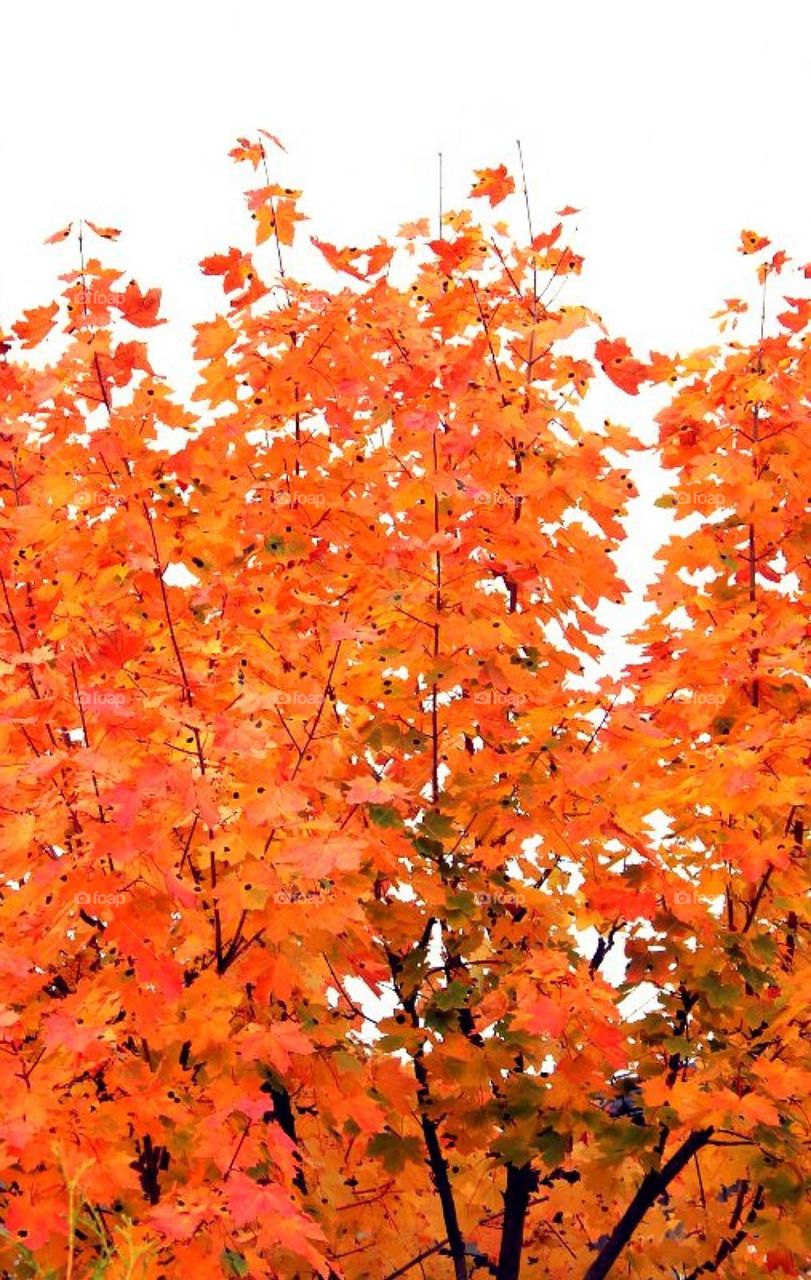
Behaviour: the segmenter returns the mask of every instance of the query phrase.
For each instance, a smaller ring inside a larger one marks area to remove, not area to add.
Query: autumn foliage
[[[744,302],[728,301],[717,347],[688,355],[636,354],[563,284],[581,271],[567,207],[548,231],[514,239],[494,209],[517,185],[505,166],[476,173],[468,206],[362,249],[303,234],[300,192],[286,185],[278,140],[265,133],[237,144],[255,247],[228,247],[200,264],[223,295],[216,314],[196,325],[197,390],[184,405],[152,367],[146,331],[163,323],[160,291],[127,279],[115,228],[79,222],[50,237],[64,275],[57,300],[28,310],[0,334],[0,975],[0,1265],[4,1277],[206,1280],[210,1277],[475,1280],[800,1275],[809,1262],[808,836],[811,748],[808,594],[811,583],[811,359],[805,274],[754,232],[742,233],[763,322],[748,343],[735,337]],[[600,607],[628,591],[614,568],[642,445],[634,432],[594,416],[588,394],[607,379],[627,393],[658,396],[659,455],[674,521],[629,668],[617,676],[602,661]],[[326,286],[299,279],[298,252],[322,279]]]

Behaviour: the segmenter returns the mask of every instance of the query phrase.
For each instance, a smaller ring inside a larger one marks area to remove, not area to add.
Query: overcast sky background
[[[144,0],[127,7],[94,0],[61,3],[29,0],[4,5],[0,67],[2,222],[0,241],[0,327],[55,295],[57,273],[75,266],[75,245],[43,246],[43,238],[69,220],[84,217],[125,229],[120,242],[103,253],[145,287],[160,284],[169,325],[155,331],[162,372],[186,390],[191,324],[220,308],[218,284],[199,273],[198,259],[234,243],[248,246],[253,231],[241,195],[251,172],[226,156],[236,137],[263,127],[281,136],[289,155],[274,154],[272,177],[304,189],[305,231],[339,244],[370,243],[412,218],[437,214],[437,152],[443,152],[446,208],[466,200],[473,168],[504,163],[517,174],[516,137],[522,140],[536,231],[554,224],[554,210],[568,203],[583,210],[571,223],[574,249],[586,256],[586,274],[564,301],[581,299],[601,313],[612,334],[626,336],[635,352],[686,350],[713,340],[716,326],[708,318],[726,296],[753,297],[751,262],[735,252],[741,228],[755,228],[802,263],[811,259],[811,188],[808,135],[811,8],[804,0],[680,0],[583,0],[389,4],[365,2],[276,4],[246,0],[217,4]],[[648,507],[637,511],[626,565],[639,583],[649,574],[651,550],[669,517]],[[644,429],[656,402],[621,400],[625,420]],[[517,195],[501,207],[519,231],[524,227],[524,209]],[[739,333],[753,337],[755,312]]]

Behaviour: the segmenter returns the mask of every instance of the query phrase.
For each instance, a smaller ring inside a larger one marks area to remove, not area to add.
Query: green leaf
[[[248,1275],[249,1269],[246,1259],[239,1253],[233,1250],[225,1249],[220,1257],[226,1274],[238,1277],[244,1277]]]
[[[516,1130],[511,1130],[501,1136],[494,1145],[493,1150],[504,1163],[509,1163],[520,1166],[528,1162],[531,1155],[530,1148],[525,1135],[519,1134]]]
[[[563,1135],[551,1127],[547,1127],[539,1133],[537,1138],[538,1148],[545,1163],[553,1168],[563,1161],[566,1151],[566,1140]]]
[[[763,933],[755,936],[750,939],[750,945],[752,950],[767,964],[775,960],[777,953],[777,945],[775,939],[769,934]]]
[[[381,1159],[386,1171],[392,1174],[400,1173],[408,1162],[421,1163],[423,1151],[421,1140],[415,1137],[401,1137],[394,1133],[387,1131],[374,1136],[369,1143],[367,1153],[371,1156]]]
[[[715,973],[707,973],[697,984],[704,993],[707,1003],[712,1008],[734,1008],[741,996],[736,986],[724,985]]]
[[[452,837],[455,833],[456,829],[451,818],[446,815],[430,811],[423,819],[419,828],[421,833],[436,840],[441,840]]]
[[[422,836],[418,836],[413,842],[418,852],[432,858],[437,858],[442,856],[444,852],[444,847],[441,842]]]
[[[465,1005],[467,996],[467,989],[464,983],[458,980],[453,980],[449,985],[435,994],[432,1001],[433,1006],[442,1011],[448,1011],[461,1008]]]
[[[365,811],[368,815],[374,824],[381,828],[388,829],[398,829],[403,826],[403,822],[396,812],[390,806],[384,805],[369,804],[365,806]]]
[[[775,1171],[766,1166],[763,1172],[758,1174],[758,1179],[763,1185],[769,1196],[769,1200],[773,1203],[781,1205],[800,1203],[804,1199],[805,1190],[802,1179],[797,1178],[793,1172],[786,1167],[780,1168]]]
[[[653,1130],[648,1125],[638,1125],[629,1120],[621,1119],[614,1119],[609,1127],[602,1136],[601,1145],[611,1155],[612,1159],[619,1159],[629,1154],[642,1151],[652,1146]]]
[[[548,1087],[546,1082],[536,1077],[524,1074],[513,1077],[505,1087],[504,1095],[509,1114],[514,1120],[526,1118],[537,1117],[548,1096]]]
[[[472,918],[476,912],[476,901],[472,892],[464,889],[453,893],[449,893],[446,900],[446,908],[449,918],[460,915],[467,918]]]

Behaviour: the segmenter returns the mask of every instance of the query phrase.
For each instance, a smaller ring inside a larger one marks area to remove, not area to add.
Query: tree
[[[266,134],[231,153],[264,179],[247,197],[257,244],[203,259],[228,299],[223,312],[195,327],[199,382],[190,407],[178,404],[136,331],[160,325],[160,296],[84,253],[90,236],[115,241],[116,230],[83,222],[60,301],[27,312],[4,343],[1,544],[2,635],[0,1016],[2,1263],[6,1275],[369,1277],[602,1277],[621,1255],[642,1274],[798,1274],[803,1262],[805,1156],[803,715],[802,620],[803,456],[808,370],[804,323],[725,356],[638,360],[585,305],[557,305],[556,291],[582,264],[564,237],[568,209],[550,231],[516,244],[503,224],[462,209],[361,250],[312,241],[341,284],[322,288],[292,276],[300,192],[270,179]],[[691,541],[674,538],[641,640],[644,662],[621,684],[595,678],[601,602],[624,596],[610,555],[621,544],[636,438],[617,425],[592,426],[583,400],[599,366],[626,391],[674,377],[683,384],[661,419],[664,457],[683,493],[722,495]],[[682,571],[726,564],[753,527],[747,581],[691,586]],[[471,196],[496,206],[515,186],[505,167],[478,172]],[[684,692],[716,694],[735,639],[736,712]],[[758,585],[780,546],[797,583],[779,592]],[[658,998],[633,1022],[622,1001],[644,981]],[[625,947],[626,978],[602,976],[607,956]],[[26,358],[52,333],[50,360]],[[649,823],[657,809],[671,822],[663,837]]]

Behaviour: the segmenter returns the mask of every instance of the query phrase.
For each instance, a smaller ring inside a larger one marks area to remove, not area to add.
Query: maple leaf
[[[311,241],[319,250],[333,269],[347,274],[361,281],[365,280],[365,275],[354,265],[354,261],[362,254],[362,250],[351,248],[340,249],[329,243],[311,236]]]
[[[197,335],[194,341],[194,353],[197,360],[215,359],[225,354],[233,345],[237,338],[238,333],[224,316],[219,316],[213,321],[200,323],[194,326]]]
[[[475,171],[477,180],[470,191],[470,196],[477,198],[488,198],[492,207],[498,204],[515,191],[515,181],[508,173],[506,166],[502,164],[496,168],[487,168]]]
[[[541,251],[550,248],[558,239],[562,231],[562,223],[558,223],[549,233],[542,233],[535,236],[531,242],[531,247],[537,251]]]
[[[452,240],[433,240],[429,242],[429,246],[439,258],[441,268],[445,274],[449,275],[455,270],[462,268],[479,248],[479,242],[477,238],[463,234]]]
[[[54,302],[48,305],[23,311],[25,319],[16,322],[11,326],[21,340],[23,348],[31,348],[36,347],[53,328],[58,311],[58,304]]]
[[[516,1020],[516,1024],[526,1029],[533,1034],[548,1034],[555,1037],[560,1035],[566,1025],[566,1015],[565,1010],[548,996],[541,994],[536,994],[523,1004]]]
[[[5,1228],[32,1252],[43,1249],[55,1235],[65,1237],[67,1233],[67,1214],[58,1188],[51,1186],[50,1195],[41,1187],[37,1195],[25,1190],[10,1198],[5,1215]]]
[[[156,325],[166,323],[165,319],[157,319],[157,313],[160,305],[161,295],[161,289],[153,288],[142,294],[135,281],[130,281],[124,293],[118,297],[116,303],[125,319],[134,326],[142,328],[152,327]]]
[[[801,332],[806,326],[811,316],[811,300],[804,298],[785,297],[785,300],[793,310],[779,313],[777,318],[780,323],[793,332]]]
[[[279,1024],[270,1028],[269,1034],[263,1041],[263,1047],[272,1066],[282,1073],[289,1071],[292,1056],[297,1055],[308,1055],[313,1052],[314,1047],[299,1027],[290,1022]]]
[[[383,241],[368,250],[366,272],[367,276],[372,276],[377,274],[389,266],[394,255],[394,248]]]
[[[427,237],[430,233],[430,224],[428,218],[424,218],[416,221],[406,222],[401,225],[398,231],[398,237],[410,240]]]
[[[291,199],[281,199],[278,203],[272,216],[274,230],[281,244],[292,246],[294,242],[296,223],[306,219],[307,215],[300,213],[297,209],[295,201]]]
[[[65,240],[71,233],[73,224],[69,223],[63,228],[53,233],[44,240],[44,244],[51,244],[60,242]]]
[[[386,803],[397,797],[405,797],[408,793],[401,785],[384,779],[380,782],[370,778],[362,778],[353,782],[346,794],[347,803],[354,804],[377,804]]]
[[[182,1204],[166,1202],[151,1207],[148,1215],[150,1223],[167,1239],[179,1242],[188,1242],[214,1210],[203,1195],[196,1196],[190,1205],[187,1193]]]
[[[239,138],[235,147],[229,152],[229,156],[237,162],[250,162],[256,169],[264,157],[264,149],[261,143],[252,143],[249,139],[243,138]]]
[[[590,903],[596,910],[607,916],[620,916],[627,920],[631,920],[641,917],[652,918],[657,909],[657,901],[654,894],[635,891],[623,886],[613,886],[605,884],[596,886],[589,891],[588,895]]]
[[[110,240],[116,240],[121,234],[121,230],[111,227],[105,227],[99,226],[90,221],[85,219],[83,224],[90,228],[93,232],[102,238]]]
[[[277,1242],[289,1244],[296,1241],[296,1231],[301,1245],[310,1240],[321,1241],[325,1239],[323,1232],[316,1224],[297,1209],[291,1199],[281,1187],[270,1183],[260,1184],[246,1174],[235,1171],[228,1182],[225,1195],[235,1226],[242,1227],[257,1221],[267,1222]]]
[[[595,354],[603,370],[614,383],[629,394],[638,394],[640,384],[648,378],[649,367],[633,357],[627,342],[623,339],[610,340],[602,339],[595,344]]]
[[[770,241],[766,238],[751,230],[745,230],[741,232],[741,244],[738,251],[746,255],[754,254],[765,248],[769,245]]]
[[[343,871],[353,870],[358,866],[360,854],[357,842],[337,835],[333,835],[323,840],[310,839],[304,842],[292,841],[279,850],[276,856],[279,866],[293,866],[301,872],[311,877],[325,877],[333,874],[336,870]]]

